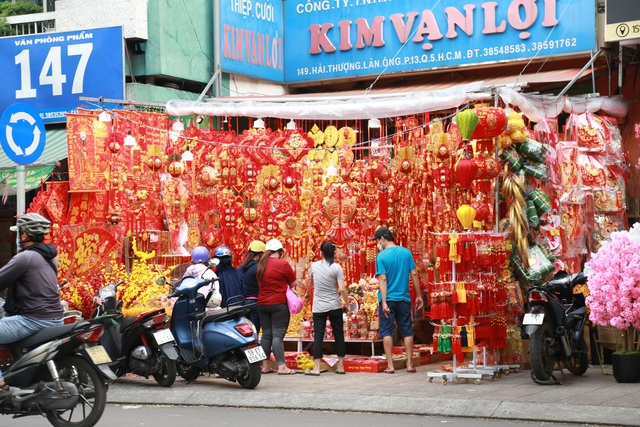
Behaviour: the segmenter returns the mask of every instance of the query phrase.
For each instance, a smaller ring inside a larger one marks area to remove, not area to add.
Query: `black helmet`
[[[50,221],[41,215],[36,213],[27,213],[19,217],[16,222],[16,225],[9,227],[11,231],[26,233],[28,236],[37,238],[42,237],[49,233],[51,225],[51,221]]]

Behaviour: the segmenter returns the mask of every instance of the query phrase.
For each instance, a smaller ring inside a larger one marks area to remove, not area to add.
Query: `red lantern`
[[[184,165],[181,161],[177,160],[174,160],[169,164],[168,171],[173,177],[179,177],[184,171]]]
[[[472,182],[476,177],[478,166],[473,160],[466,158],[462,158],[458,163],[455,168],[456,176],[457,181],[464,190],[468,189]]]
[[[159,170],[162,166],[162,161],[159,157],[155,156],[152,156],[147,159],[146,163],[147,167],[153,171],[155,171]]]
[[[119,142],[114,139],[110,143],[109,141],[108,147],[111,152],[115,154],[119,152],[121,148],[121,146]]]
[[[244,208],[243,215],[244,219],[249,223],[252,223],[256,221],[258,214],[257,209],[254,207],[249,206]]]
[[[279,184],[279,183],[278,179],[274,176],[268,176],[266,177],[265,177],[262,184],[265,189],[272,192],[276,190],[278,188]]]
[[[408,159],[404,159],[400,164],[400,166],[399,170],[401,173],[408,174],[413,170],[413,166],[412,162]]]
[[[495,178],[500,173],[501,169],[500,163],[493,157],[481,156],[472,160],[477,164],[478,168],[476,175],[476,179],[489,180]]]
[[[474,109],[478,117],[478,123],[471,136],[471,139],[487,139],[496,137],[504,131],[507,123],[507,116],[503,109],[495,107],[482,107]]]
[[[475,220],[478,221],[484,221],[488,219],[491,213],[491,211],[488,203],[477,201],[475,201],[470,204],[471,207],[475,209],[476,213]]]

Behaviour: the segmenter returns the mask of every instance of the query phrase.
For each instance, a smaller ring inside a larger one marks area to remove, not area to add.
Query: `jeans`
[[[260,335],[261,325],[259,311],[259,309],[257,305],[256,305],[251,308],[249,313],[248,313],[247,317],[254,325],[256,329],[257,334]],[[245,305],[250,304],[256,303],[258,301],[254,299],[245,299]]]
[[[19,315],[13,315],[15,316],[4,317],[0,318],[0,344],[9,344],[15,342],[32,335],[42,329],[63,324],[62,319],[55,320],[41,319],[34,319]],[[4,381],[3,380],[2,372],[0,370],[0,382]]]
[[[260,320],[263,333],[262,334],[261,345],[266,355],[268,361],[272,350],[277,363],[280,365],[285,364],[284,345],[284,339],[289,325],[290,317],[289,309],[287,304],[275,304],[273,305],[260,305],[259,310]]]
[[[344,357],[346,352],[344,336],[343,321],[343,313],[342,309],[336,309],[328,312],[318,313],[313,313],[314,332],[313,355],[314,359],[321,359],[323,355],[322,348],[326,325],[327,318],[329,318],[333,332],[335,343],[335,350],[338,357]]]

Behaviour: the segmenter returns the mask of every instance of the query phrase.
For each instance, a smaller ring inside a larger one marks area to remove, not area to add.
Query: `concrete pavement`
[[[565,371],[564,385],[541,386],[532,382],[528,369],[503,375],[491,381],[486,376],[477,384],[463,379],[443,385],[438,377],[429,383],[427,372],[438,371],[442,363],[419,366],[416,373],[408,373],[404,370],[398,370],[393,375],[382,373],[349,373],[337,376],[334,372],[326,372],[317,377],[302,374],[281,376],[274,373],[265,375],[255,390],[244,390],[238,385],[219,378],[204,376],[189,385],[179,377],[171,388],[162,388],[152,379],[132,377],[120,379],[109,387],[108,402],[114,404],[158,404],[244,407],[332,411],[393,413],[463,417],[470,417],[608,425],[635,426],[640,425],[640,384],[618,384],[611,375],[602,375],[599,367],[591,367],[584,376],[577,377]]]

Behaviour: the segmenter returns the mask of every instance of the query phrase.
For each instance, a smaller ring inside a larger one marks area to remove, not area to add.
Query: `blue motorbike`
[[[251,305],[231,305],[226,308],[208,311],[207,307],[216,307],[220,301],[214,301],[217,277],[210,279],[186,277],[176,283],[169,298],[177,297],[171,316],[170,329],[175,339],[179,356],[176,362],[177,373],[187,381],[193,381],[206,372],[239,384],[245,389],[253,389],[259,384],[261,377],[261,362],[267,357],[259,344],[256,328],[246,317],[252,307]],[[157,283],[166,285],[166,280],[161,277]],[[208,292],[202,293],[197,290],[206,287]]]

